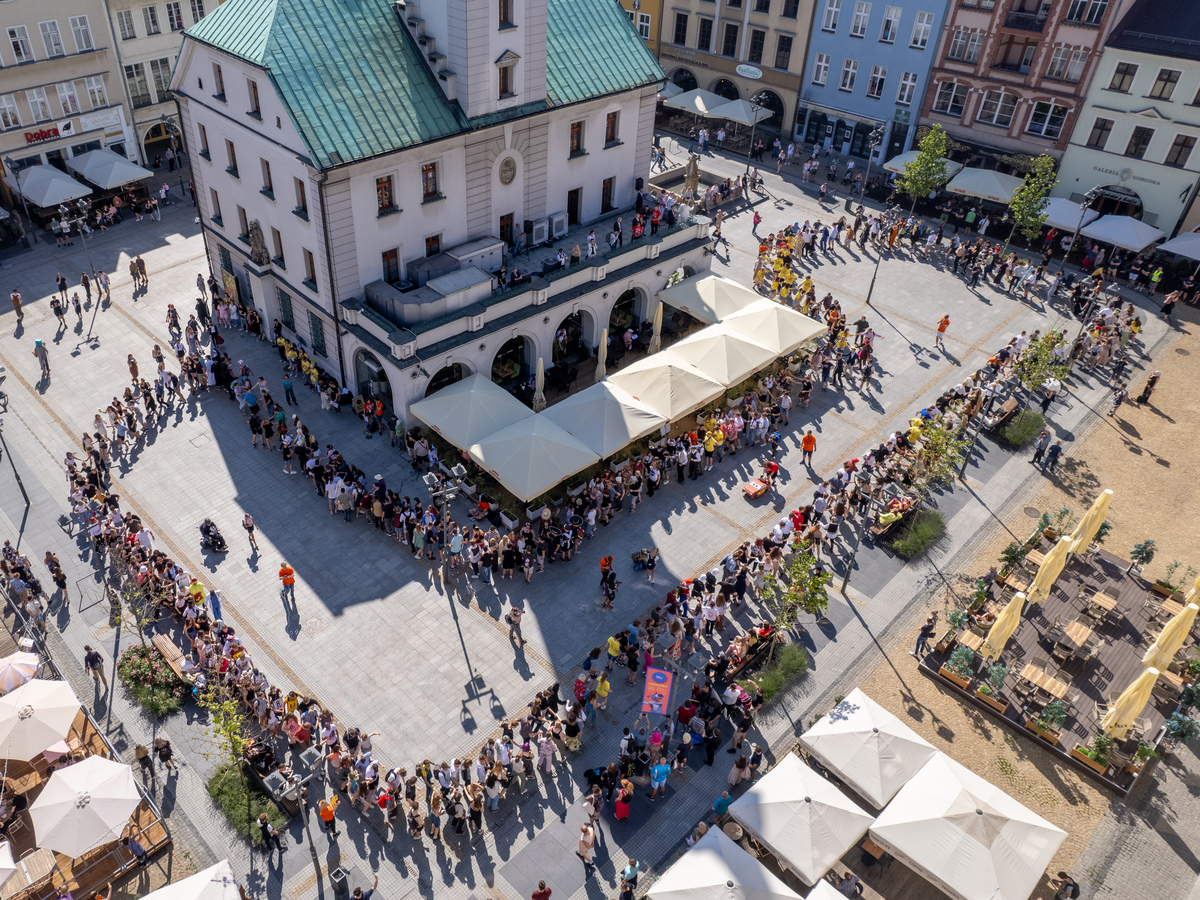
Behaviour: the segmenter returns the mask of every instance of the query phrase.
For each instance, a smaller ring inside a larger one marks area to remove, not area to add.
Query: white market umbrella
[[[581,470],[599,461],[600,455],[543,415],[539,413],[496,432],[466,448],[475,461],[519,499],[529,501]]]
[[[475,374],[449,385],[426,398],[411,405],[410,412],[431,427],[443,437],[460,448],[465,448],[497,431],[534,414],[531,409],[483,375]]]
[[[788,356],[804,344],[823,334],[828,330],[826,325],[774,301],[764,298],[724,317],[720,323],[727,331],[742,335],[771,348],[777,356]]]
[[[212,900],[240,900],[241,896],[238,883],[228,859],[186,878],[167,885],[144,896],[141,900]]]
[[[1180,235],[1160,245],[1156,250],[1171,253],[1196,261],[1200,263],[1200,232],[1189,232]],[[1194,279],[1200,272],[1200,264],[1193,274]]]
[[[732,314],[763,300],[762,296],[753,290],[731,280],[706,273],[680,281],[675,285],[659,292],[658,297],[661,302],[680,310],[707,324],[713,324]]]
[[[794,754],[789,753],[772,769],[730,807],[730,814],[772,852],[775,858],[792,870],[809,885],[815,884],[849,850],[862,838],[874,819]]]
[[[11,844],[7,840],[0,844],[0,886],[3,886],[10,876],[14,874],[18,868],[14,860]]]
[[[542,416],[567,431],[602,458],[610,456],[634,441],[661,428],[667,420],[636,400],[623,390],[605,381],[593,385],[566,398],[547,410]]]
[[[0,692],[9,693],[34,678],[40,665],[40,658],[36,653],[19,652],[0,659]]]
[[[713,110],[729,103],[727,99],[711,92],[699,89],[694,89],[663,101],[663,107],[688,112],[698,115],[709,117],[714,115]]]
[[[663,317],[664,304],[660,301],[656,307],[652,325],[652,334],[648,348],[648,353],[656,353],[662,350],[661,336]]]
[[[920,151],[912,150],[900,154],[885,162],[882,167],[888,171],[899,174],[903,174],[907,164],[916,160]],[[947,178],[952,178],[964,168],[963,164],[946,159],[945,168]]]
[[[66,682],[34,679],[0,698],[0,757],[27,761],[62,739],[67,735],[80,709],[79,700]]]
[[[146,169],[108,149],[102,148],[84,153],[67,160],[68,167],[91,183],[103,189],[113,189],[152,176],[154,171]]]
[[[663,354],[675,361],[681,361],[692,366],[701,374],[728,387],[738,384],[776,360],[777,354],[770,348],[738,333],[729,331],[722,325],[713,325],[677,342]]]
[[[669,99],[678,96],[684,92],[682,88],[672,82],[667,82],[658,90],[658,97],[663,100]]]
[[[667,351],[640,360],[608,377],[607,382],[623,389],[636,400],[668,421],[674,422],[723,395],[725,387],[722,383],[697,370],[689,364],[672,359]]]
[[[1016,190],[1022,186],[1023,179],[991,170],[968,167],[964,169],[950,181],[946,188],[949,192],[988,200],[1002,204],[1008,204]]]
[[[606,365],[609,337],[607,328],[603,329],[596,353],[597,357],[597,365],[594,379],[597,384],[606,378]]]
[[[56,207],[65,202],[91,195],[92,190],[69,175],[49,165],[35,165],[22,170],[12,176],[13,182],[29,204],[43,208]]]
[[[748,101],[740,99],[727,102],[711,111],[710,117],[724,119],[745,126],[750,126],[768,119],[774,114],[771,109],[761,106],[756,106]]]
[[[897,791],[937,753],[936,749],[891,713],[881,707],[856,687],[836,706],[801,736],[800,742],[824,764],[879,809],[884,807]]]
[[[1165,236],[1164,232],[1139,220],[1128,216],[1106,215],[1083,228],[1079,233],[1085,237],[1135,252],[1140,252]]]
[[[798,900],[800,896],[717,828],[713,827],[650,887],[647,895],[653,900]]]
[[[52,849],[69,857],[78,857],[90,850],[118,839],[141,801],[130,766],[112,761],[99,756],[91,756],[76,764],[56,771],[29,810],[39,847]]]
[[[532,407],[535,412],[540,412],[546,409],[547,404],[544,392],[544,383],[545,379],[543,358],[539,357],[537,361],[535,380],[535,390],[532,400]]]
[[[1086,226],[1099,217],[1099,213],[1091,209],[1082,210],[1080,205],[1067,198],[1057,197],[1052,197],[1047,200],[1044,225],[1069,232],[1074,232],[1081,228],[1081,214],[1082,216],[1082,225]]]
[[[1026,900],[1038,884],[1067,833],[1045,820],[993,785],[940,752],[902,788],[869,830],[873,841],[933,884],[958,900]]]

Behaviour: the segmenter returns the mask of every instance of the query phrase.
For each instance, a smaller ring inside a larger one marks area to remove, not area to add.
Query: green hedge
[[[207,790],[217,803],[228,823],[233,829],[256,845],[262,844],[262,836],[257,824],[259,814],[266,812],[269,820],[281,833],[287,828],[287,819],[270,798],[248,779],[243,777],[238,767],[230,763],[224,763],[207,782]]]
[[[772,661],[760,672],[755,680],[763,692],[765,702],[769,702],[779,695],[795,680],[806,672],[809,666],[809,657],[803,648],[794,644],[784,644],[776,653]],[[751,694],[751,689],[747,688]]]
[[[1012,422],[1000,429],[999,437],[1002,442],[1011,447],[1018,448],[1023,446],[1033,439],[1043,430],[1045,423],[1044,417],[1038,412],[1027,409],[1017,413]]]
[[[907,559],[912,559],[920,555],[945,534],[945,522],[941,513],[935,510],[925,509],[917,513],[892,544],[892,549],[899,555]]]

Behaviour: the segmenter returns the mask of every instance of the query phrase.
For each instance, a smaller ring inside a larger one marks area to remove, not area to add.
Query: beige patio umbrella
[[[66,737],[80,708],[79,700],[66,682],[34,679],[0,698],[0,756],[9,759],[30,760],[47,748]]]
[[[1169,666],[1182,646],[1194,623],[1200,608],[1196,603],[1189,603],[1165,625],[1158,637],[1142,658],[1143,666],[1163,669]]]
[[[1070,553],[1078,553],[1086,551],[1106,517],[1109,506],[1113,497],[1113,490],[1105,490],[1097,498],[1073,531],[1071,538]]]
[[[606,377],[606,364],[608,340],[608,330],[606,327],[602,332],[599,344],[597,348],[597,364],[595,376],[595,382],[600,382]]]
[[[57,851],[71,857],[78,857],[90,850],[119,839],[141,800],[130,766],[112,761],[99,756],[92,756],[74,765],[56,771],[29,810],[39,846]]]
[[[995,620],[980,650],[981,656],[985,659],[997,659],[1005,645],[1020,623],[1023,609],[1027,595],[1018,591]]]
[[[657,306],[653,320],[653,331],[648,350],[649,353],[658,353],[661,349],[661,334],[663,319],[663,310],[664,304],[660,301]]]
[[[1048,599],[1051,588],[1065,566],[1071,543],[1070,537],[1062,537],[1050,551],[1039,568],[1028,591],[1028,602],[1040,602]]]
[[[39,657],[36,653],[19,652],[0,659],[0,692],[7,693],[12,691],[31,680],[35,677],[40,663]]]
[[[537,364],[535,382],[535,390],[532,400],[532,407],[535,412],[540,412],[546,409],[547,405],[546,399],[544,395],[544,383],[545,379],[543,357],[538,357]]]
[[[4,884],[10,876],[14,874],[18,868],[14,860],[11,844],[7,841],[3,841],[0,845],[0,887]]]
[[[1100,724],[1103,731],[1116,739],[1124,739],[1132,727],[1148,702],[1160,673],[1157,668],[1152,667],[1147,669],[1122,692],[1103,717]]]

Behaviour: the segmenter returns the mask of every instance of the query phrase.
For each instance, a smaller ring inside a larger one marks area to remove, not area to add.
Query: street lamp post
[[[1093,187],[1084,195],[1080,205],[1080,218],[1079,223],[1072,236],[1072,239],[1065,254],[1059,270],[1060,272],[1064,270],[1067,261],[1082,228],[1084,219],[1088,210],[1095,201],[1100,195],[1099,187]]]
[[[182,164],[179,162],[182,148],[182,140],[180,140],[180,147],[176,152],[176,162],[179,167],[177,171],[179,182],[181,197],[186,198],[186,193],[182,179]],[[160,120],[163,124],[164,128],[170,134],[172,129],[180,134],[182,139],[182,132],[175,124],[172,118],[165,114],[161,114]]]
[[[430,498],[441,506],[443,521],[442,564],[443,584],[448,586],[449,576],[449,556],[446,551],[449,540],[448,530],[449,522],[449,505],[458,495],[467,472],[463,465],[459,464],[451,468],[451,479],[440,478],[435,472],[430,472],[423,476],[423,480],[429,492]]]
[[[21,169],[17,167],[16,162],[11,156],[3,158],[4,163],[8,172],[15,175],[17,183],[17,191],[21,194],[22,204],[25,212],[26,220],[29,220],[29,216],[26,198],[21,188],[20,181],[20,173]]]
[[[80,224],[80,234],[87,258],[90,272],[93,280],[97,277],[95,267],[91,257],[87,239],[87,219],[91,204],[86,198],[82,198],[77,201],[78,216],[72,216],[71,208],[65,203],[59,205],[59,212],[64,226],[68,233],[72,225]],[[93,313],[89,326],[88,334],[84,342],[92,340],[95,319],[100,305],[100,294],[97,292],[97,300],[93,307]]]
[[[868,164],[865,176],[859,193],[860,199],[865,196],[865,190],[870,178],[871,165],[878,148],[882,143],[884,135],[883,125],[879,124],[868,134],[868,144],[870,151],[868,158]]]
[[[753,116],[747,154],[746,175],[748,175],[751,167],[751,161],[754,148],[755,133],[759,115],[763,108],[762,101],[764,97],[764,92],[760,92],[751,98],[749,102],[751,105]]]

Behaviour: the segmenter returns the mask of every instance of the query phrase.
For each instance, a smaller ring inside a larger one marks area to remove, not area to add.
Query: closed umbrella
[[[547,404],[544,394],[544,363],[543,358],[539,357],[537,363],[535,382],[535,391],[532,400],[532,407],[535,412],[541,412],[546,408]]]
[[[658,353],[661,349],[661,334],[663,318],[663,310],[664,304],[660,301],[657,305],[653,321],[653,330],[648,349],[648,353]]]
[[[1005,645],[1020,623],[1023,609],[1026,599],[1026,594],[1018,592],[1010,601],[995,620],[980,650],[981,656],[986,659],[997,659]]]
[[[141,801],[130,766],[114,762],[99,756],[91,756],[79,763],[55,772],[29,810],[39,847],[51,849],[70,857],[78,857],[90,850],[118,839]]]
[[[1100,724],[1103,731],[1117,740],[1125,738],[1149,700],[1160,673],[1158,668],[1149,667],[1122,692],[1103,717]]]
[[[1068,556],[1071,540],[1067,537],[1062,537],[1046,556],[1029,588],[1028,595],[1029,602],[1040,602],[1048,599],[1051,587],[1064,568]]]
[[[1077,553],[1086,551],[1107,516],[1107,512],[1114,495],[1112,490],[1105,489],[1093,503],[1083,518],[1076,527],[1071,536],[1070,552]]]
[[[606,376],[606,365],[608,338],[608,328],[602,330],[601,338],[597,350],[597,364],[595,376],[595,382],[601,382]]]
[[[1189,603],[1165,625],[1158,637],[1142,658],[1143,665],[1147,667],[1166,668],[1172,661],[1182,646],[1194,623],[1200,608],[1196,603]]]
[[[66,682],[33,679],[0,699],[0,756],[9,759],[29,760],[65,737],[69,731],[80,708],[78,698]]]
[[[36,653],[19,652],[0,659],[0,692],[7,693],[12,691],[33,679],[37,672],[40,660]]]

